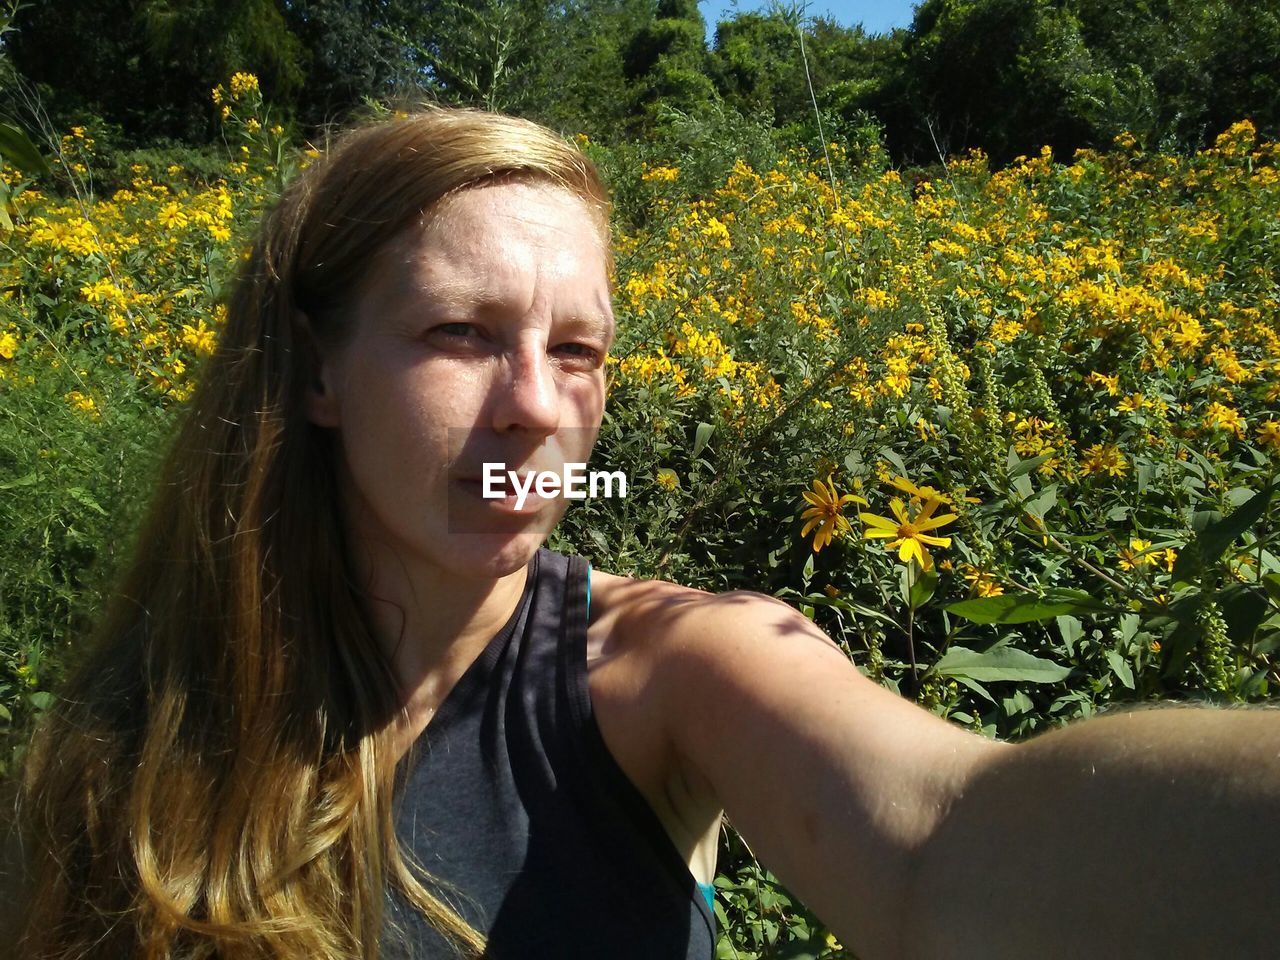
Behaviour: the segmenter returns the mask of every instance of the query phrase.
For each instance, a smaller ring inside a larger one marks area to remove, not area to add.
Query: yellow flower
[[[1122,399],[1118,404],[1117,409],[1121,412],[1131,412],[1140,411],[1146,406],[1146,399],[1142,393],[1134,393]]]
[[[669,468],[662,468],[657,471],[656,482],[663,488],[669,491],[676,489],[679,485],[679,479],[677,473],[673,470]]]
[[[1094,444],[1085,451],[1081,464],[1081,472],[1083,476],[1093,473],[1105,473],[1111,476],[1122,476],[1128,471],[1129,465],[1123,453],[1116,447],[1110,444]]]
[[[184,228],[188,223],[188,217],[181,209],[178,203],[172,201],[157,213],[156,218],[159,223],[169,229],[175,230]]]
[[[7,360],[12,360],[16,353],[19,342],[12,332],[6,331],[0,335],[0,358]]]
[[[79,391],[73,390],[65,394],[65,399],[75,408],[90,415],[94,419],[98,419],[99,413],[93,398],[85,395]]]
[[[904,477],[894,476],[887,481],[891,486],[906,493],[915,501],[925,501],[931,499],[935,499],[948,506],[952,505],[951,499],[931,486],[918,486]]]
[[[1157,556],[1150,553],[1151,542],[1138,538],[1131,538],[1129,546],[1121,549],[1117,552],[1118,562],[1121,569],[1130,570],[1140,566],[1147,566],[1157,562]]]
[[[679,177],[679,168],[667,166],[661,166],[646,170],[642,175],[642,181],[673,182]]]
[[[1246,424],[1236,409],[1223,404],[1215,402],[1210,404],[1205,414],[1203,422],[1206,428],[1219,428],[1231,432],[1239,438],[1243,438]]]
[[[935,530],[957,519],[955,514],[932,515],[942,501],[935,498],[928,499],[915,515],[911,515],[901,499],[893,497],[890,506],[896,520],[868,513],[859,513],[860,518],[869,525],[863,535],[868,539],[884,539],[892,541],[885,544],[887,550],[898,549],[900,560],[905,563],[915,559],[925,571],[931,570],[934,564],[924,546],[943,548],[950,547],[951,538],[932,535],[928,532]]]
[[[1004,591],[1002,586],[989,571],[979,569],[969,564],[963,564],[962,573],[965,579],[969,581],[971,592],[978,597],[991,597],[1003,595]]]
[[[230,86],[232,97],[237,99],[247,95],[252,92],[259,91],[259,81],[255,74],[238,72],[231,77]]]
[[[837,535],[849,532],[852,528],[842,512],[846,502],[868,505],[866,499],[851,493],[839,494],[829,475],[826,482],[815,478],[812,483],[812,492],[806,491],[801,495],[811,506],[800,515],[806,522],[801,531],[801,537],[807,536],[814,528],[818,528],[813,541],[814,553],[818,552]]]
[[[1085,379],[1085,383],[1095,383],[1103,387],[1110,395],[1114,396],[1119,394],[1118,380],[1118,375],[1108,375],[1093,371]]]
[[[1272,420],[1266,420],[1257,430],[1259,440],[1263,445],[1268,446],[1276,450],[1280,450],[1280,421]]]

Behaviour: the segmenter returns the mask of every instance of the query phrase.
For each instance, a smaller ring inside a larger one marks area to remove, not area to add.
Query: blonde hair
[[[22,957],[265,958],[371,960],[378,956],[385,890],[390,883],[440,932],[474,956],[485,940],[427,887],[431,881],[401,848],[394,829],[392,731],[403,695],[364,618],[345,558],[329,434],[306,420],[302,401],[321,345],[345,338],[353,298],[381,248],[451,192],[499,177],[523,178],[569,189],[597,213],[607,246],[608,195],[590,160],[554,133],[531,122],[478,111],[434,108],[351,131],[293,182],[267,217],[230,298],[225,327],[180,423],[128,565],[59,699],[34,737],[19,795],[25,910],[18,950]]]

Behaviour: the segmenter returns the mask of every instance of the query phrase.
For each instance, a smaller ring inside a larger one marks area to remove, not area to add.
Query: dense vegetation
[[[604,170],[618,197],[615,380],[596,458],[629,474],[632,497],[575,506],[552,541],[614,571],[780,595],[820,623],[868,676],[985,735],[1015,739],[1116,705],[1162,698],[1258,703],[1280,686],[1280,559],[1274,549],[1280,434],[1280,145],[1275,141],[1277,20],[1269,5],[1049,3],[1045,0],[926,1],[910,30],[885,38],[780,14],[742,14],[720,25],[709,51],[694,3],[442,4],[418,21],[427,4],[68,2],[19,10],[9,102],[49,166],[0,126],[9,222],[0,247],[0,730],[8,731],[0,772],[10,771],[124,552],[174,417],[216,344],[223,292],[256,218],[295,169],[315,155],[313,123],[418,83],[437,97],[527,112],[572,133]],[[723,957],[847,955],[729,833],[717,883]],[[23,103],[34,81],[59,130],[46,141]],[[800,26],[820,112],[810,103],[796,27]],[[501,32],[502,70],[483,58]]]
[[[847,133],[870,124],[882,126],[895,162],[926,162],[977,146],[999,164],[1048,144],[1065,160],[1077,147],[1104,147],[1123,130],[1145,148],[1185,149],[1205,146],[1230,123],[1248,117],[1266,137],[1275,135],[1280,117],[1280,5],[1213,0],[924,0],[908,28],[877,36],[780,6],[769,13],[740,12],[716,25],[711,45],[696,0],[424,0],[61,0],[19,8],[8,45],[17,68],[36,85],[57,129],[78,125],[131,142],[162,137],[206,143],[219,133],[203,103],[208,89],[237,70],[253,69],[269,101],[307,137],[324,121],[344,119],[362,100],[421,95],[516,112],[608,144],[654,133],[668,108],[695,115],[726,108],[782,128],[812,126],[815,102],[832,131]]]

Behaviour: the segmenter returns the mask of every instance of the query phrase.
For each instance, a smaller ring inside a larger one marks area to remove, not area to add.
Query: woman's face
[[[348,533],[380,554],[388,550],[411,565],[424,562],[462,575],[503,576],[526,563],[562,516],[569,501],[562,497],[544,500],[531,493],[522,510],[480,496],[485,462],[500,463],[524,476],[529,470],[562,472],[565,462],[587,462],[600,426],[605,398],[605,356],[614,336],[604,242],[597,219],[579,197],[552,185],[500,182],[466,189],[445,199],[425,227],[413,226],[382,250],[357,309],[350,341],[323,359],[318,388],[308,397],[308,414],[314,423],[335,429],[340,437],[338,470]]]

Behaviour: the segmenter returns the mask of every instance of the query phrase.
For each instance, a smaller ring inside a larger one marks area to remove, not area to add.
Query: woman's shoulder
[[[783,601],[760,592],[740,589],[713,592],[660,579],[647,579],[612,573],[592,566],[588,660],[627,653],[658,656],[690,643],[715,643],[728,639],[745,621],[777,624],[807,621],[800,612]],[[837,647],[822,631],[809,624],[808,637],[831,647]]]

